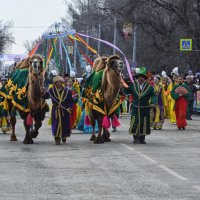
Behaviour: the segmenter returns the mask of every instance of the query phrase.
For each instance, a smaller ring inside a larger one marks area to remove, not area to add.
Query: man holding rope
[[[148,82],[147,84],[146,68],[141,68],[139,72],[135,77],[136,79],[137,80],[130,84],[129,88],[125,89],[125,93],[132,94],[133,96],[133,100],[131,118],[129,133],[133,135],[133,139],[134,139],[133,143],[138,144],[146,144],[145,137],[145,136],[150,134],[151,131],[150,126],[150,111],[152,107],[153,106],[157,105],[157,98],[155,94],[154,89]]]

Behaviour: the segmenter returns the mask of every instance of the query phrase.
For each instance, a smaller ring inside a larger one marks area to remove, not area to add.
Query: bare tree
[[[10,31],[11,26],[12,28],[13,23],[11,22],[6,22],[4,23],[1,19],[0,24],[0,54],[4,53],[7,49],[11,47],[11,45],[14,43],[14,39],[12,33]]]

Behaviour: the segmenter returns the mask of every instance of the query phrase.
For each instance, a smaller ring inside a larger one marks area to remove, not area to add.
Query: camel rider
[[[150,134],[151,133],[150,124],[150,111],[151,107],[156,105],[157,103],[157,98],[155,94],[154,89],[147,81],[146,70],[146,68],[141,68],[140,70],[135,77],[136,79],[137,80],[130,84],[128,88],[124,89],[125,93],[128,94],[132,94],[134,98],[133,99],[132,110],[131,115],[131,119],[129,133],[133,135],[133,139],[134,139],[133,143],[138,144],[146,144],[145,140],[145,136]]]
[[[52,133],[55,138],[55,142],[58,146],[60,144],[61,138],[63,143],[67,142],[66,141],[66,138],[70,136],[70,131],[71,133],[70,126],[70,116],[72,108],[72,93],[65,86],[63,77],[59,76],[57,76],[53,78],[53,87],[49,89],[49,91],[45,93],[44,89],[41,89],[41,94],[45,99],[50,98],[51,98],[53,104],[51,113],[52,119]]]

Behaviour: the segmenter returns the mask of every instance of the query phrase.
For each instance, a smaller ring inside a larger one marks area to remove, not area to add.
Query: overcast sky
[[[64,0],[0,0],[0,20],[7,21],[13,20],[14,26],[11,30],[15,39],[15,43],[10,50],[9,49],[6,53],[22,54],[27,52],[23,46],[23,43],[27,40],[29,41],[37,38],[42,35],[43,32],[52,24],[60,21],[60,18],[65,16],[66,10],[66,5],[64,4]]]

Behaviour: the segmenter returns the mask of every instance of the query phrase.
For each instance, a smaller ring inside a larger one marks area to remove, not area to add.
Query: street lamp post
[[[116,11],[115,9],[114,20],[114,41],[113,42],[116,47],[117,33],[117,20],[116,15]],[[113,48],[113,54],[116,54],[116,50],[117,49]]]

